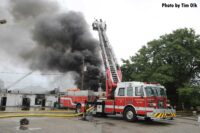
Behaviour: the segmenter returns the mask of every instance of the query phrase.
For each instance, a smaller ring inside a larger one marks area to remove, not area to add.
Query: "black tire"
[[[77,104],[76,107],[76,113],[80,113],[81,111],[81,104]]]
[[[126,108],[123,114],[124,119],[130,122],[137,121],[137,116],[134,108],[130,107],[129,107],[127,108]]]

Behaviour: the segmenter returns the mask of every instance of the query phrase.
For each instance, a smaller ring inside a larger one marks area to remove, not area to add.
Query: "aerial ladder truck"
[[[81,96],[76,96],[70,99],[70,96],[61,97],[61,102],[65,107],[67,102],[71,104],[75,108],[80,111],[83,111],[86,106],[94,106],[93,114],[100,115],[107,115],[112,114],[110,115],[120,114],[128,121],[134,121],[141,117],[147,120],[152,119],[173,119],[176,115],[174,110],[170,108],[169,100],[167,99],[165,87],[158,83],[138,82],[134,81],[126,82],[122,82],[122,74],[118,63],[114,53],[108,39],[106,34],[107,26],[105,22],[101,20],[95,20],[93,24],[92,23],[93,30],[97,31],[99,36],[99,45],[103,64],[105,69],[106,83],[106,97],[87,97],[82,100],[72,100],[77,99]]]
[[[106,29],[107,27],[105,22],[103,22],[100,18],[100,21],[96,20],[95,21],[92,25],[94,30],[98,31],[99,38],[100,44],[101,53],[104,67],[105,67],[106,81],[106,98],[108,99],[112,99],[114,95],[114,91],[117,86],[117,83],[122,81],[122,76],[120,68],[114,53],[107,37],[106,33]]]

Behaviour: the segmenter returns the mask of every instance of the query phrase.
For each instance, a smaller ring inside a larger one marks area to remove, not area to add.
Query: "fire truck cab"
[[[163,119],[168,118],[172,119],[175,115],[175,111],[173,109],[169,109],[169,104],[166,95],[166,90],[163,85],[162,87],[160,84],[155,84],[142,82],[138,82],[132,81],[134,82],[122,82],[118,83],[114,93],[114,99],[99,99],[96,107],[96,111],[97,113],[108,114],[122,114],[124,118],[128,121],[133,121],[137,120],[138,117],[142,117],[148,120],[149,119]]]
[[[115,99],[116,105],[120,104],[119,105],[118,107],[123,108],[123,114],[124,118],[128,120],[135,119],[134,117],[138,116],[142,116],[146,118],[146,119],[150,118],[152,119],[169,118],[173,118],[175,114],[175,111],[171,109],[168,109],[169,104],[167,98],[166,94],[166,90],[163,85],[162,87],[160,84],[153,83],[137,82],[120,82],[122,83],[118,83],[118,87],[116,88],[115,95]],[[120,109],[116,111],[120,112]],[[122,107],[119,106],[123,105],[122,106]]]

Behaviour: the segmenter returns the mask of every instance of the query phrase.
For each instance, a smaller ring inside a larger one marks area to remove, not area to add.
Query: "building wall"
[[[57,102],[58,102],[58,97],[54,95],[47,95],[46,97],[45,95],[46,101],[45,106],[48,107],[54,107],[54,103]]]
[[[41,106],[43,105],[35,105],[35,102],[36,94],[28,94],[12,93],[0,93],[0,101],[1,103],[1,98],[3,97],[7,97],[6,110],[4,111],[19,111],[21,110],[22,102],[23,98],[25,97],[30,99],[30,110],[41,110]],[[58,102],[58,100],[57,96],[53,95],[45,95],[45,107],[49,107],[47,108],[50,109],[54,107],[54,103],[57,102]]]

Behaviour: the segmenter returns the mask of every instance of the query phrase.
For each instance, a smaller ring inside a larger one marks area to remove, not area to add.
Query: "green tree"
[[[137,81],[158,82],[164,85],[167,89],[168,96],[174,101],[177,102],[176,100],[178,97],[177,93],[177,89],[184,87],[184,84],[187,83],[198,75],[200,71],[200,36],[196,34],[194,30],[185,28],[176,30],[169,34],[165,34],[158,39],[156,39],[147,43],[147,46],[143,46],[138,52],[135,56],[131,56],[129,60],[122,60],[123,64],[121,68],[123,73],[123,77],[124,81],[131,80]]]
[[[184,103],[184,107],[187,108],[198,106],[200,105],[200,86],[198,85],[191,84],[187,84],[183,87],[178,89],[179,94],[180,98],[179,103],[182,104]]]

